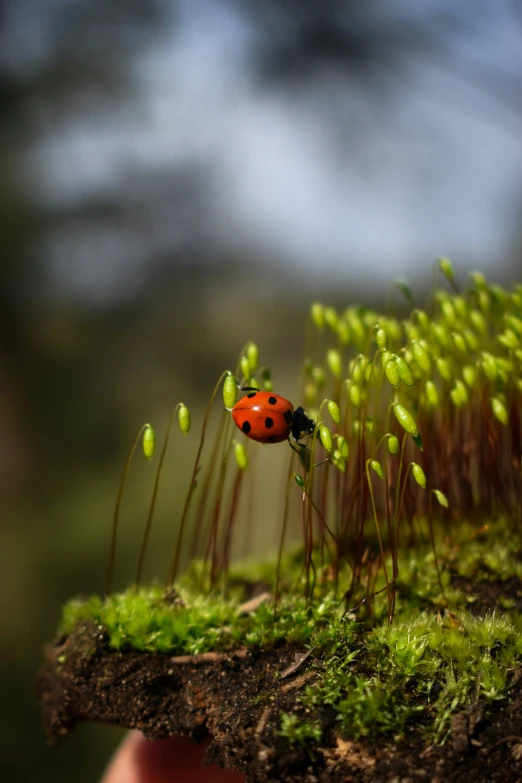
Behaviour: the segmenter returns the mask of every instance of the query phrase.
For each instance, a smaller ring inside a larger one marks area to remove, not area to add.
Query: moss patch
[[[505,698],[518,675],[522,654],[522,618],[518,610],[522,597],[519,554],[521,537],[511,533],[508,540],[501,520],[477,536],[461,533],[460,539],[440,546],[444,595],[440,594],[433,554],[428,548],[404,557],[397,586],[397,609],[392,626],[386,621],[386,592],[362,603],[357,610],[348,611],[342,599],[343,583],[335,596],[327,578],[328,568],[318,575],[315,599],[309,601],[289,587],[299,581],[298,557],[289,557],[285,565],[286,583],[277,609],[269,598],[247,614],[241,602],[251,594],[252,582],[274,594],[274,564],[261,564],[231,571],[228,585],[229,599],[215,592],[202,593],[196,584],[201,577],[196,566],[179,586],[178,600],[166,599],[162,587],[154,586],[101,598],[70,601],[64,609],[60,632],[62,638],[83,624],[97,624],[107,636],[109,648],[120,651],[129,650],[176,655],[197,655],[214,651],[270,649],[293,646],[313,651],[306,668],[316,675],[298,691],[291,713],[281,713],[279,733],[292,745],[311,745],[321,740],[324,710],[333,714],[339,736],[352,738],[389,736],[400,737],[411,723],[421,724],[431,741],[444,742],[451,727],[452,715],[479,703],[485,707]],[[484,590],[495,588],[484,602]],[[342,576],[348,585],[349,572]]]

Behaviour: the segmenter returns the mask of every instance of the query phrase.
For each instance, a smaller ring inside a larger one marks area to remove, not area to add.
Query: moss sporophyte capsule
[[[407,409],[400,404],[396,403],[393,406],[393,410],[397,420],[404,430],[413,436],[418,436],[418,429],[413,417]]]
[[[235,405],[237,401],[238,391],[237,384],[235,379],[232,374],[228,374],[225,379],[223,385],[223,400],[225,408],[230,409]]]
[[[338,405],[332,400],[328,400],[327,406],[329,414],[333,420],[336,424],[341,424],[341,420],[340,411]]]
[[[178,422],[180,429],[183,434],[187,434],[190,430],[191,423],[191,419],[189,410],[184,404],[180,404],[178,412]]]
[[[332,440],[332,436],[329,430],[325,425],[321,425],[319,429],[319,437],[324,448],[329,452],[332,448],[333,444]]]
[[[248,459],[247,454],[245,448],[243,444],[239,442],[234,442],[234,450],[236,461],[238,466],[241,470],[245,470],[248,466]]]
[[[246,355],[249,363],[250,371],[250,376],[256,372],[258,364],[259,352],[258,348],[256,344],[251,341],[248,345]]]
[[[150,461],[153,457],[155,452],[156,444],[156,435],[154,429],[149,425],[147,425],[143,433],[142,444],[143,452],[145,457]]]

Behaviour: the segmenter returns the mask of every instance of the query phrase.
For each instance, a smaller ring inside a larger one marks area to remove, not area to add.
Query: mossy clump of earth
[[[415,555],[405,554],[400,564],[395,621],[389,625],[384,592],[353,609],[330,591],[326,569],[314,600],[306,600],[298,588],[300,553],[286,556],[280,601],[274,604],[274,564],[250,564],[230,571],[227,599],[218,590],[202,592],[199,585],[200,571],[196,564],[169,596],[161,587],[140,588],[107,597],[71,601],[65,606],[56,644],[48,650],[48,663],[40,682],[48,731],[53,738],[65,734],[79,721],[93,719],[142,729],[150,739],[183,732],[197,740],[212,734],[211,756],[223,764],[245,771],[249,780],[302,780],[304,775],[355,775],[354,780],[376,780],[379,767],[384,775],[415,749],[426,754],[423,766],[434,776],[436,764],[484,764],[483,749],[494,755],[510,753],[508,766],[514,775],[519,762],[510,749],[518,746],[517,733],[509,730],[494,749],[484,739],[497,723],[513,724],[512,706],[518,704],[522,666],[522,539],[498,519],[477,534],[467,530],[440,545],[444,594],[440,590],[432,549],[420,547]]]

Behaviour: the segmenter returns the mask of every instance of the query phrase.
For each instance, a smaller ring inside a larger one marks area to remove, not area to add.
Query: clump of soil
[[[303,688],[319,676],[320,668],[310,651],[287,647],[262,651],[242,649],[226,653],[207,653],[197,656],[171,656],[166,654],[111,650],[103,627],[88,622],[47,650],[47,663],[38,682],[46,727],[51,742],[65,736],[81,721],[94,720],[140,730],[151,740],[183,733],[198,742],[209,735],[213,738],[207,752],[208,760],[245,773],[248,783],[303,783],[347,783],[354,782],[413,783],[419,781],[463,783],[511,783],[522,780],[522,682],[514,683],[510,699],[492,708],[486,720],[479,705],[453,716],[450,740],[443,746],[427,746],[419,728],[409,729],[405,737],[372,742],[343,739],[336,734],[335,712],[326,705],[320,716],[323,727],[322,743],[292,746],[280,732],[280,712],[291,712]]]

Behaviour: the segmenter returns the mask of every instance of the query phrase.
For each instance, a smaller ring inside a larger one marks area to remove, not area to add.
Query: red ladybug
[[[248,387],[241,390],[250,392],[238,401],[231,410],[232,417],[236,425],[246,436],[255,441],[266,443],[278,443],[289,439],[291,434],[296,443],[306,435],[314,432],[315,422],[307,416],[303,408],[299,407],[295,409],[290,401],[281,396],[271,392],[259,391],[253,388]]]

